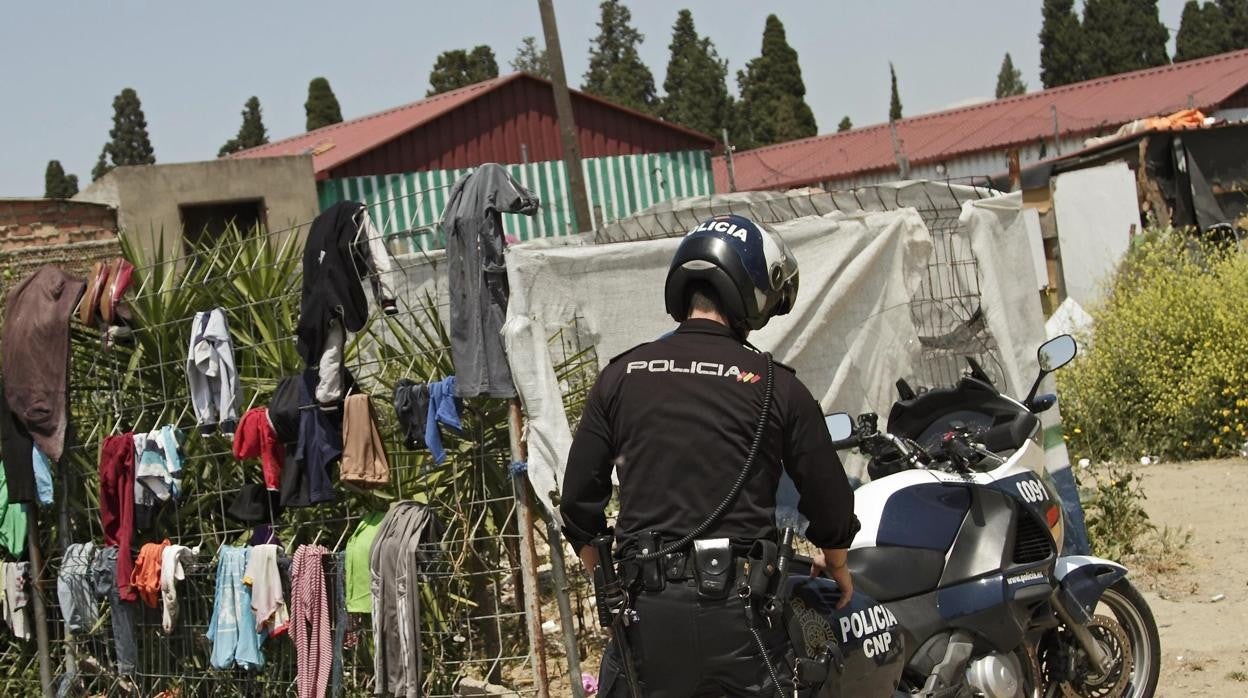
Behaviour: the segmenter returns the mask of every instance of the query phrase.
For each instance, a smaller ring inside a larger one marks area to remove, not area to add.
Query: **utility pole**
[[[1060,156],[1061,154],[1060,134],[1057,108],[1055,104],[1051,104],[1051,113],[1053,129],[1054,149],[1056,155]]]
[[[538,0],[552,81],[557,119],[560,127],[564,160],[577,229],[575,232],[584,232],[592,228],[588,199],[582,169],[577,130],[567,83],[552,0]]]
[[[904,180],[908,180],[910,176],[910,165],[906,155],[896,128],[896,122],[890,119],[889,125],[890,133],[895,159],[898,166],[900,179]]]
[[[722,128],[722,138],[725,150],[726,161],[726,165],[729,187],[730,192],[736,192],[735,172],[733,160],[733,148],[729,141],[727,128]]]

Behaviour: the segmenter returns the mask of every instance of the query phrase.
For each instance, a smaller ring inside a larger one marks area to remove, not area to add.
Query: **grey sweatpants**
[[[119,674],[134,674],[137,662],[137,647],[135,639],[136,616],[138,611],[134,602],[125,602],[120,599],[116,575],[118,551],[116,547],[110,546],[102,549],[96,554],[91,567],[95,593],[97,598],[110,600],[112,611],[112,629],[116,654],[116,668]]]
[[[94,596],[91,575],[91,565],[96,551],[93,542],[71,544],[66,550],[57,577],[57,594],[62,616],[69,636],[88,633],[97,621],[99,616],[98,604]]]
[[[436,542],[439,528],[426,506],[411,502],[402,502],[394,506],[383,520],[370,551],[370,576],[373,600],[375,695],[420,696],[423,666],[420,638],[420,564],[424,558],[419,546],[426,541]]]

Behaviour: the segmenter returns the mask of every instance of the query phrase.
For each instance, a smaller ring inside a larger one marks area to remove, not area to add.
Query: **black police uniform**
[[[612,360],[591,391],[570,452],[561,501],[565,534],[577,550],[608,530],[604,512],[612,491],[611,470],[618,470],[621,510],[615,527],[617,556],[636,552],[640,535],[657,530],[669,542],[692,531],[725,496],[745,462],[763,404],[767,358],[738,340],[726,326],[710,320],[691,319],[665,338],[640,346]],[[730,538],[739,555],[757,538],[776,540],[775,496],[782,464],[801,493],[799,509],[811,522],[805,536],[822,548],[847,548],[857,528],[852,492],[825,425],[819,405],[790,369],[775,363],[772,408],[751,476],[731,509],[702,538]],[[749,630],[742,600],[734,594],[723,600],[702,599],[687,574],[675,573],[662,592],[640,592],[634,604],[639,620],[628,627],[629,642],[645,696],[735,695],[770,696],[775,692]],[[600,687],[602,696],[629,695],[618,652],[612,644],[603,660]],[[761,630],[778,669],[785,673],[783,632],[763,626]]]

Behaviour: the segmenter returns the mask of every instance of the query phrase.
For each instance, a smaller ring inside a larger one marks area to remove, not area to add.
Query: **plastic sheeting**
[[[1068,295],[1085,307],[1093,307],[1100,298],[1102,288],[1127,250],[1132,232],[1142,229],[1134,175],[1125,163],[1118,162],[1059,175],[1055,180],[1053,197],[1064,279]]]
[[[920,344],[908,308],[931,254],[931,237],[915,209],[899,211],[809,216],[772,225],[796,254],[801,271],[800,293],[794,313],[777,318],[749,339],[759,348],[773,352],[777,360],[794,367],[826,411],[843,410],[856,413],[892,404],[892,381],[909,372]],[[675,327],[664,311],[662,293],[667,267],[680,239],[666,238],[616,244],[549,244],[544,241],[515,246],[508,251],[507,264],[512,296],[503,332],[513,374],[528,420],[529,477],[540,500],[557,517],[557,498],[572,437],[548,341],[558,330],[573,331],[582,348],[594,347],[600,365],[641,342],[653,340]]]

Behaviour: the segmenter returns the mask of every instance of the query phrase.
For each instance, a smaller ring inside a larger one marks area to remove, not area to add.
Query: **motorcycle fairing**
[[[948,550],[958,532],[970,504],[970,496],[968,488],[937,483],[915,485],[894,491],[885,502],[876,535],[876,544],[882,546],[901,546],[942,551]]]
[[[1092,616],[1105,589],[1127,576],[1128,570],[1120,564],[1104,559],[1092,556],[1064,556],[1057,559],[1053,577],[1058,580],[1063,605],[1075,618],[1077,622],[1086,623]]]

